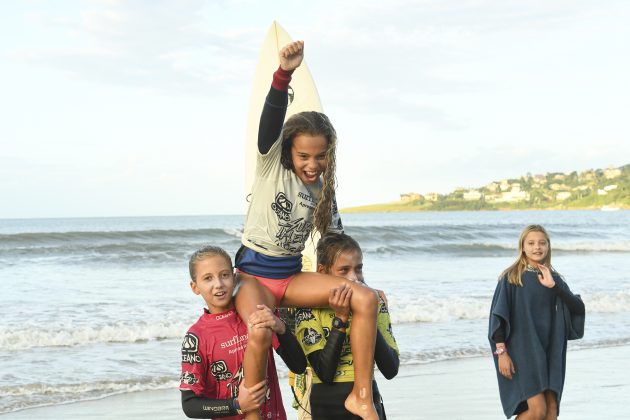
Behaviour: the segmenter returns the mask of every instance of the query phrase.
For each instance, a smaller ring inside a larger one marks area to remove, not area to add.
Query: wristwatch
[[[496,350],[492,353],[497,356],[498,356],[504,353],[507,353],[507,351],[506,347],[496,347]]]
[[[332,323],[333,328],[337,329],[348,328],[349,326],[349,321],[343,322],[340,318],[336,317],[334,317]]]

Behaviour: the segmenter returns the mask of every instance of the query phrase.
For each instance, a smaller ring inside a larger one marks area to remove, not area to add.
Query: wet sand
[[[384,400],[388,418],[395,420],[472,419],[484,420],[505,418],[501,409],[493,363],[490,357],[478,357],[418,365],[404,365],[396,378],[388,382],[377,373],[377,380]],[[561,419],[596,419],[601,418],[618,419],[627,418],[625,411],[627,397],[630,393],[630,376],[626,374],[630,363],[630,346],[612,347],[570,351],[568,355],[568,366],[563,400],[561,406]],[[96,400],[38,408],[0,415],[0,419],[172,419],[185,419],[180,406],[178,389],[163,390],[128,393]],[[290,407],[291,394],[286,377],[280,381],[289,420],[296,418],[295,411]]]

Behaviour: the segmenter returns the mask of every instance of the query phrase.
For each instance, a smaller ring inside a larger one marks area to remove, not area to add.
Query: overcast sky
[[[430,1],[283,1],[229,0],[115,1],[22,0],[0,3],[0,218],[29,217],[120,216],[242,213],[244,206],[244,143],[249,98],[258,53],[266,33],[275,18],[294,38],[306,41],[306,60],[317,85],[324,108],[338,130],[338,200],[340,207],[393,201],[403,192],[447,192],[458,186],[471,187],[522,174],[602,168],[630,163],[630,24],[630,1],[568,1],[490,1],[440,0]]]

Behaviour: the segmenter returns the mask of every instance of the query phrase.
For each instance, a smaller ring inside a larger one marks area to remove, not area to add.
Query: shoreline
[[[485,209],[435,209],[427,208],[399,209],[395,208],[378,210],[354,210],[357,208],[375,206],[389,206],[389,204],[374,204],[376,205],[371,205],[352,207],[341,209],[339,210],[340,214],[358,214],[381,213],[419,213],[430,212],[443,213],[450,212],[515,212],[538,211],[601,211],[605,212],[618,211],[626,211],[630,210],[630,206],[625,205],[615,206],[615,210],[601,210],[605,206],[591,207],[559,208],[507,208]],[[393,204],[390,206],[398,206],[397,204]]]
[[[425,364],[403,365],[397,377],[388,382],[376,371],[376,377],[388,417],[394,419],[473,419],[481,420],[505,418],[501,408],[493,362],[489,356],[446,360]],[[561,407],[561,418],[574,419],[585,419],[600,418],[604,412],[608,418],[623,418],[626,414],[625,395],[630,395],[630,379],[626,373],[629,363],[630,345],[612,347],[603,347],[569,351],[568,355],[566,380]],[[94,400],[27,409],[0,415],[0,419],[121,419],[186,419],[181,409],[178,388],[125,393]],[[291,408],[292,395],[286,378],[281,378],[281,388],[288,419],[296,419],[296,411]]]

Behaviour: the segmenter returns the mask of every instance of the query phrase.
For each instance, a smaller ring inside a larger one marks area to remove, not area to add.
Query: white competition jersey
[[[318,202],[322,186],[321,181],[312,185],[305,185],[292,170],[285,169],[280,162],[282,140],[278,139],[272,146],[268,153],[264,155],[257,153],[257,163],[255,177],[250,199],[250,204],[246,219],[242,241],[243,245],[255,251],[265,255],[274,257],[299,255],[304,248],[304,244],[313,229],[313,213]],[[343,228],[336,204],[333,202],[333,213],[332,222],[329,228],[330,232],[342,232]]]

